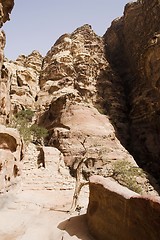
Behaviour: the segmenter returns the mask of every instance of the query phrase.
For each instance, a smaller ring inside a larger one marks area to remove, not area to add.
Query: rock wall
[[[28,56],[21,56],[14,62],[4,62],[4,71],[8,73],[6,77],[10,83],[10,91],[9,93],[11,101],[11,107],[10,112],[14,113],[18,111],[18,110],[30,108],[29,109],[35,110],[36,104],[36,98],[40,88],[39,87],[39,77],[43,58],[42,57],[39,52],[35,51],[34,51]]]
[[[0,17],[1,15],[0,20],[0,27],[2,27],[3,23],[4,23],[9,20],[10,20],[9,15],[11,12],[13,8],[14,4],[14,0],[0,0]]]
[[[106,50],[107,56],[112,66],[121,78],[121,83],[123,87],[127,102],[127,113],[129,123],[128,134],[130,137],[125,146],[131,153],[139,164],[146,170],[155,176],[159,182],[160,161],[159,163],[160,150],[159,146],[160,126],[159,118],[160,100],[159,94],[160,88],[159,84],[160,80],[159,76],[160,64],[160,26],[159,22],[160,14],[160,2],[157,0],[151,1],[146,0],[144,1],[137,1],[127,4],[124,11],[124,16],[119,19],[114,20],[104,36],[104,40],[106,45]]]
[[[102,177],[98,176],[94,176],[90,178],[90,189],[89,204],[88,208],[87,213],[88,226],[93,236],[98,240],[116,240],[114,239],[123,240],[138,240],[142,239],[151,240],[149,239],[155,240],[159,239],[160,231],[159,225],[160,219],[160,197],[154,198],[142,197],[113,181],[113,179],[106,179]]]
[[[37,102],[41,111],[40,124],[44,125],[49,131],[48,144],[57,147],[64,155],[65,162],[68,166],[72,167],[74,163],[78,164],[78,162],[82,160],[83,154],[85,150],[82,144],[85,140],[85,146],[87,149],[87,159],[91,158],[101,162],[108,162],[118,158],[134,160],[125,150],[115,136],[114,130],[110,123],[109,119],[101,114],[104,109],[107,115],[108,109],[103,107],[107,105],[117,121],[125,118],[125,104],[124,95],[120,85],[120,79],[111,68],[105,57],[104,45],[102,38],[97,36],[89,25],[85,25],[75,30],[72,34],[65,34],[59,38],[44,59],[40,79],[40,90]],[[118,126],[124,132],[122,133],[127,134],[126,120]]]
[[[155,169],[159,169],[158,160],[159,153],[158,144],[158,124],[155,112],[150,111],[152,102],[152,110],[159,104],[149,100],[155,100],[155,95],[152,94],[159,89],[153,86],[151,93],[148,87],[151,80],[149,67],[146,68],[144,64],[152,65],[144,59],[149,50],[153,47],[155,52],[151,58],[155,67],[154,75],[156,79],[153,82],[158,82],[158,64],[154,60],[158,53],[158,39],[150,49],[150,42],[152,38],[157,39],[157,34],[153,37],[158,28],[157,20],[159,4],[156,0],[147,11],[155,11],[155,15],[149,13],[149,18],[153,18],[153,23],[142,30],[146,23],[146,16],[143,12],[145,8],[146,12],[148,7],[145,1],[137,1],[126,6],[124,16],[114,21],[112,25],[103,38],[96,35],[90,25],[85,25],[77,29],[71,34],[65,34],[60,37],[44,58],[35,50],[28,56],[21,55],[15,62],[9,61],[6,59],[1,61],[2,68],[1,72],[0,117],[0,122],[5,124],[10,122],[10,117],[19,110],[29,108],[36,112],[36,122],[47,128],[49,132],[48,136],[45,140],[45,144],[51,146],[55,147],[63,154],[65,163],[74,171],[79,163],[84,157],[94,163],[92,171],[89,166],[87,170],[87,174],[94,173],[108,176],[112,169],[111,165],[117,160],[122,160],[132,162],[133,166],[137,166],[133,158],[126,149],[130,151],[140,165],[151,172],[158,179]],[[139,19],[135,32],[131,32],[135,23],[136,19]],[[157,26],[151,30],[153,24]],[[146,56],[152,56],[151,52]],[[146,39],[145,36],[151,36]],[[146,156],[150,158],[146,160]]]
[[[23,144],[20,137],[18,132],[16,129],[8,128],[2,125],[0,125],[0,192],[4,192],[7,191],[15,186],[18,182],[18,178],[21,174],[22,165],[23,153]]]
[[[5,80],[3,80],[3,76],[1,76],[3,62],[4,60],[4,48],[6,43],[6,39],[4,31],[0,30],[0,123],[2,123],[6,120],[7,116],[7,112],[9,108],[10,102],[9,100],[10,98],[8,94],[9,87],[9,83]],[[9,21],[9,15],[14,5],[14,0],[0,0],[0,27],[2,27],[4,22],[5,23],[8,19]]]

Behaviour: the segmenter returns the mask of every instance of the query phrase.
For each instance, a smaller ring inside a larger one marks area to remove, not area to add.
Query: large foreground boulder
[[[100,176],[92,176],[90,179],[90,191],[89,204],[87,213],[88,225],[91,232],[96,240],[138,240],[142,239],[149,240],[158,240],[160,235],[160,197],[144,197],[120,185],[116,182],[108,178],[104,178]]]

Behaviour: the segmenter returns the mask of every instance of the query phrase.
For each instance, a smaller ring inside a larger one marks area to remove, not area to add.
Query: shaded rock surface
[[[117,239],[122,240],[128,239],[133,240],[137,239],[156,240],[159,238],[160,231],[159,227],[160,217],[160,197],[154,198],[142,197],[135,193],[120,185],[112,179],[106,179],[100,176],[94,176],[90,178],[90,192],[89,203],[87,213],[87,219],[89,228],[95,239],[100,240],[104,240],[108,239],[113,240]]]
[[[9,108],[10,101],[10,97],[8,96],[7,91],[9,92],[9,83],[2,79],[1,75],[2,67],[4,59],[4,49],[6,42],[6,38],[5,34],[3,30],[0,30],[0,123],[2,123],[6,120],[7,112]],[[5,23],[8,19],[9,21],[9,15],[14,5],[14,0],[0,0],[0,27],[2,27],[3,23]]]
[[[9,15],[11,12],[13,8],[14,4],[14,0],[0,0],[0,17],[1,15],[0,22],[0,27],[2,27],[3,23],[4,23],[8,20],[10,20]]]
[[[160,45],[160,27],[159,23],[160,11],[160,2],[156,0],[151,2],[147,0],[145,1],[137,1],[127,4],[124,11],[124,16],[113,21],[111,26],[104,35],[104,39],[106,47],[107,56],[112,66],[120,76],[126,97],[128,107],[129,135],[130,137],[128,142],[125,146],[131,153],[139,164],[146,170],[155,176],[159,182],[159,172],[160,168],[159,155],[160,157],[159,140],[160,133],[159,124],[159,110],[160,106],[159,91]]]

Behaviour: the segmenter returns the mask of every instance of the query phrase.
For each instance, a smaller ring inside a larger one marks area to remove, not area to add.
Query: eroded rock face
[[[0,125],[0,192],[3,192],[13,187],[17,182],[17,177],[20,176],[21,172],[21,161],[23,157],[23,145],[21,139],[17,130],[16,129],[8,128],[2,125]]]
[[[71,34],[66,34],[60,37],[44,59],[42,67],[42,71],[40,77],[40,91],[37,98],[37,105],[40,110],[38,122],[49,130],[49,134],[45,144],[58,148],[64,156],[65,163],[70,169],[73,176],[78,165],[84,158],[91,162],[83,171],[87,177],[94,173],[102,175],[106,177],[110,175],[112,170],[112,164],[117,160],[122,160],[130,162],[135,166],[137,165],[132,157],[124,148],[118,138],[121,140],[120,135],[125,135],[125,141],[127,142],[129,133],[128,128],[128,120],[126,116],[127,109],[124,89],[122,85],[121,80],[112,69],[105,57],[105,52],[103,40],[95,34],[89,25],[85,25],[76,30]],[[118,132],[114,129],[109,118],[110,116],[116,125]],[[106,116],[100,113],[104,109]],[[144,192],[149,191],[144,185]]]
[[[8,91],[9,93],[9,84],[6,80],[6,78],[4,81],[2,74],[2,67],[4,59],[4,48],[6,43],[6,39],[4,31],[0,30],[0,123],[4,123],[6,121],[7,117],[8,114],[6,113],[8,112],[10,103],[9,98]],[[9,0],[3,1],[5,0],[0,0],[0,27],[2,27],[3,23],[5,23],[8,19],[9,21],[9,15],[14,5],[14,0]]]
[[[107,150],[106,142],[109,135],[111,135],[113,139],[115,135],[113,128],[106,117],[102,116],[96,109],[96,107],[103,111],[105,104],[111,107],[114,117],[124,118],[125,106],[124,95],[120,85],[120,80],[113,71],[105,58],[104,45],[102,39],[95,34],[89,25],[85,25],[76,30],[71,34],[66,34],[59,38],[55,44],[48,53],[44,60],[42,71],[40,78],[40,85],[41,89],[38,98],[37,102],[40,106],[39,108],[45,111],[39,122],[48,128],[50,133],[49,140],[49,144],[52,144],[60,149],[65,156],[65,161],[68,165],[72,165],[80,154],[80,159],[84,150],[81,143],[85,140],[87,147],[93,153],[89,156],[96,158],[98,155],[103,156],[102,152]],[[127,132],[125,127],[124,127],[122,131]],[[99,142],[101,143],[99,147]],[[124,157],[122,153],[122,158]]]
[[[142,239],[151,240],[149,239],[158,240],[160,232],[159,226],[160,218],[160,198],[158,197],[151,198],[147,197],[143,197],[133,192],[113,181],[113,179],[106,179],[102,177],[98,176],[94,176],[90,178],[90,191],[89,204],[88,208],[87,213],[88,224],[90,231],[97,240],[107,240],[105,239],[113,240],[117,239],[122,240],[133,240],[137,239],[138,240]]]
[[[1,97],[1,111],[2,115],[1,118],[1,122],[5,122],[9,121],[10,117],[19,110],[30,108],[30,109],[35,110],[36,97],[40,89],[39,86],[39,77],[43,58],[38,51],[34,51],[28,56],[23,56],[25,55],[20,56],[15,62],[10,61],[10,62],[6,59],[3,64],[1,76],[1,87],[2,85],[1,92],[2,92]]]
[[[96,87],[97,81],[99,77],[103,70],[107,68],[108,64],[104,57],[103,44],[102,39],[95,34],[92,29],[90,25],[85,25],[76,30],[71,34],[65,34],[59,38],[55,44],[48,53],[44,60],[42,71],[40,79],[40,83],[41,91],[39,95],[39,101],[42,106],[48,106],[51,102],[56,100],[60,96],[67,94],[73,94],[80,99],[76,101],[84,101],[89,102],[96,101],[96,95],[97,91]]]
[[[0,27],[2,27],[3,23],[4,23],[8,20],[10,19],[9,16],[9,15],[11,12],[13,8],[14,4],[14,0],[0,0],[0,17],[1,15],[0,22]]]
[[[126,5],[123,17],[114,21],[104,36],[106,47],[107,55],[110,61],[121,77],[128,104],[128,118],[130,122],[129,132],[130,130],[130,140],[127,147],[134,156],[137,162],[149,172],[151,173],[159,180],[160,163],[159,162],[160,151],[159,144],[160,129],[159,118],[160,101],[159,94],[160,89],[159,84],[160,80],[159,76],[160,64],[160,26],[159,22],[160,14],[160,2],[156,0],[151,2],[147,0],[145,1],[137,1]]]

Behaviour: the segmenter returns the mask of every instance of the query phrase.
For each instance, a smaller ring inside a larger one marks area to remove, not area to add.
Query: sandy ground
[[[81,194],[80,202],[83,207],[80,212],[69,213],[67,212],[70,207],[72,199],[73,194],[73,190],[42,190],[38,191],[32,190],[26,190],[24,191],[20,190],[0,195],[0,239],[3,240],[61,240],[74,239],[91,240],[93,239],[90,235],[87,229],[86,214],[85,216],[88,198],[88,190],[86,187]]]

